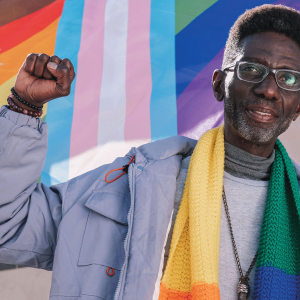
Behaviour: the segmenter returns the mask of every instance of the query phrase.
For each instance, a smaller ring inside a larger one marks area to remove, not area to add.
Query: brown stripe
[[[21,18],[38,10],[46,6],[55,1],[56,0],[0,0],[0,26],[2,26],[17,19]]]

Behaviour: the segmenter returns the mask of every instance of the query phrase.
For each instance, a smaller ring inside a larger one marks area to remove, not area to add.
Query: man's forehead
[[[282,34],[280,34],[273,32],[266,32],[264,33],[260,33],[247,37],[242,41],[239,56],[238,54],[237,60],[246,60],[255,61],[261,63],[266,64],[270,67],[275,68],[289,68],[296,69],[300,70],[300,48],[296,42]]]

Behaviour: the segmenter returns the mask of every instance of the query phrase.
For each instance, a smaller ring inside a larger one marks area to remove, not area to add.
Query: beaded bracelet
[[[32,117],[40,117],[43,113],[42,109],[37,112],[32,111],[24,109],[20,107],[13,102],[13,94],[12,94],[8,96],[7,101],[11,109],[12,110],[19,113],[24,113],[22,114],[28,115]]]
[[[18,96],[16,92],[15,91],[14,86],[13,88],[12,86],[11,91],[14,97],[22,103],[29,107],[34,109],[37,110],[41,110],[43,109],[43,105],[40,107],[35,106],[27,102]]]

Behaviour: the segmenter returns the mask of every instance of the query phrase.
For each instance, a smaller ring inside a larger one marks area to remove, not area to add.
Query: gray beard
[[[229,97],[224,99],[224,108],[225,118],[227,121],[244,139],[253,143],[265,143],[278,136],[287,130],[291,123],[293,119],[293,115],[292,114],[286,118],[284,117],[283,113],[271,100],[259,99],[247,99],[240,101],[237,105],[235,99]],[[257,121],[257,126],[250,125],[247,120],[246,111],[245,113],[244,107],[251,104],[254,104],[272,107],[277,113],[279,117],[274,122],[271,127],[265,128],[260,128],[261,124]]]

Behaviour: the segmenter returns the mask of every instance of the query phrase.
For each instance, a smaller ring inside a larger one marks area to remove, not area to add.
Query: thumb
[[[53,70],[54,72],[57,68],[58,66],[59,65],[54,62],[48,62],[47,67],[50,72]]]
[[[70,83],[71,85],[70,78],[70,71],[68,67],[64,65],[58,64],[57,64],[54,62],[50,62],[47,64],[47,68],[52,75],[56,78],[56,85],[58,90],[63,93],[68,92],[69,92],[70,88]]]

